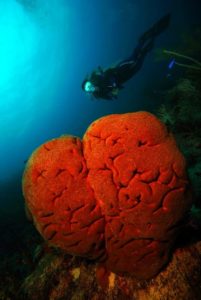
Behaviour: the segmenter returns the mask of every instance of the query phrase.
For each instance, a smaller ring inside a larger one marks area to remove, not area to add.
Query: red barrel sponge
[[[110,115],[97,120],[90,125],[83,138],[83,142],[78,138],[70,136],[63,136],[45,143],[35,150],[28,162],[23,177],[23,191],[26,203],[36,226],[41,235],[53,245],[57,246],[69,253],[94,259],[103,259],[109,270],[119,274],[128,273],[140,279],[147,279],[157,274],[168,260],[170,251],[177,236],[185,215],[189,209],[192,201],[185,169],[185,160],[178,148],[173,136],[155,116],[146,112],[139,112],[119,115]]]

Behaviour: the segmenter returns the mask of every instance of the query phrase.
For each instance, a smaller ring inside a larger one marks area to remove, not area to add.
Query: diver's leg
[[[118,74],[118,76],[120,83],[121,84],[128,80],[136,74],[140,69],[148,52],[152,49],[154,44],[154,40],[149,40],[149,42],[145,44],[140,42],[138,44],[134,50],[131,56],[124,60],[119,63],[116,69],[116,74]]]
[[[139,41],[138,44],[134,50],[132,55],[133,59],[134,60],[136,61],[141,58],[144,58],[147,53],[152,50],[152,49],[154,45],[154,38],[150,39],[148,41],[144,42],[143,43]]]
[[[161,33],[168,27],[170,19],[170,14],[167,14],[157,22],[147,31],[141,35],[138,41],[138,45],[137,46],[134,50],[132,55],[134,60],[140,58],[138,57],[144,56],[152,49],[154,45],[154,41],[157,35],[158,35]]]
[[[161,33],[168,27],[170,20],[170,14],[168,14],[163,17],[157,22],[147,31],[140,36],[139,41],[140,43],[144,43],[145,42],[149,39],[153,39],[154,38]]]
[[[153,48],[154,44],[155,37],[165,30],[169,24],[170,18],[170,14],[168,14],[162,18],[157,22],[147,31],[139,38],[138,43],[131,56],[124,60],[119,63],[116,68],[116,76],[119,86],[121,86],[121,85],[132,77],[139,71],[143,64],[145,58],[148,52]]]
[[[139,70],[143,63],[145,57],[148,52],[152,50],[154,43],[155,37],[165,30],[168,26],[170,21],[170,14],[167,14],[157,22],[147,31],[143,34],[141,36],[138,41],[138,44],[134,50],[132,54],[125,62],[127,61],[134,62],[133,66],[136,72]]]
[[[153,48],[154,42],[154,40],[155,36],[151,35],[150,34],[149,38],[145,39],[139,39],[139,40],[137,45],[130,56],[126,59],[120,62],[119,64],[128,64],[130,62],[131,64],[136,61],[139,57],[143,55],[143,56],[149,51]]]

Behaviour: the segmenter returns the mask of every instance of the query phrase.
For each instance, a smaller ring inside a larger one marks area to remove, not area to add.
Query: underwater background
[[[201,88],[200,69],[192,70],[188,67],[176,65],[172,68],[168,68],[172,55],[165,55],[162,49],[170,50],[201,61],[201,0],[172,0],[168,1],[152,0],[131,1],[127,0],[88,1],[74,0],[0,0],[0,161],[0,209],[1,255],[10,251],[14,244],[19,243],[21,229],[26,227],[27,222],[24,210],[24,200],[22,195],[21,184],[22,176],[26,162],[33,150],[46,141],[64,134],[68,134],[81,137],[91,122],[98,118],[108,114],[132,112],[141,110],[145,110],[157,114],[170,128],[177,136],[180,147],[187,158],[192,179],[196,176],[201,177],[201,136],[200,132],[201,118],[200,92]],[[132,52],[137,43],[138,37],[164,15],[170,12],[171,16],[170,26],[155,40],[154,49],[147,55],[140,71],[130,80],[125,84],[125,88],[121,90],[118,99],[111,101],[93,99],[83,92],[81,85],[84,78],[99,66],[106,67],[120,60],[127,58]],[[196,178],[192,183],[194,187],[195,198],[200,199],[201,188],[200,179]],[[192,99],[196,100],[192,108]]]

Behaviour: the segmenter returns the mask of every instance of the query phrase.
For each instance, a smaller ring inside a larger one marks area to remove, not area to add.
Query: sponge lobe
[[[192,201],[185,170],[185,160],[179,150],[173,137],[162,123],[152,114],[145,112],[139,112],[120,115],[110,115],[97,120],[90,125],[83,138],[83,143],[79,138],[64,136],[45,143],[36,150],[29,159],[23,178],[23,188],[25,200],[34,220],[35,225],[43,237],[52,244],[61,248],[69,253],[94,259],[99,258],[104,259],[108,269],[119,274],[129,273],[138,278],[146,279],[156,275],[168,260],[171,248],[182,224],[184,216],[190,207]]]

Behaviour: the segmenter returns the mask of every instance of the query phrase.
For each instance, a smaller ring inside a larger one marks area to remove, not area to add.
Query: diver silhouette
[[[108,68],[104,70],[99,66],[97,70],[93,71],[90,76],[85,79],[82,84],[82,88],[87,94],[91,94],[96,98],[100,98],[108,100],[118,99],[117,98],[119,90],[123,88],[123,84],[135,75],[141,68],[145,58],[146,54],[153,48],[154,44],[155,37],[165,30],[168,26],[170,21],[170,14],[167,14],[152,26],[149,30],[142,34],[138,40],[138,43],[131,56],[115,65]]]

